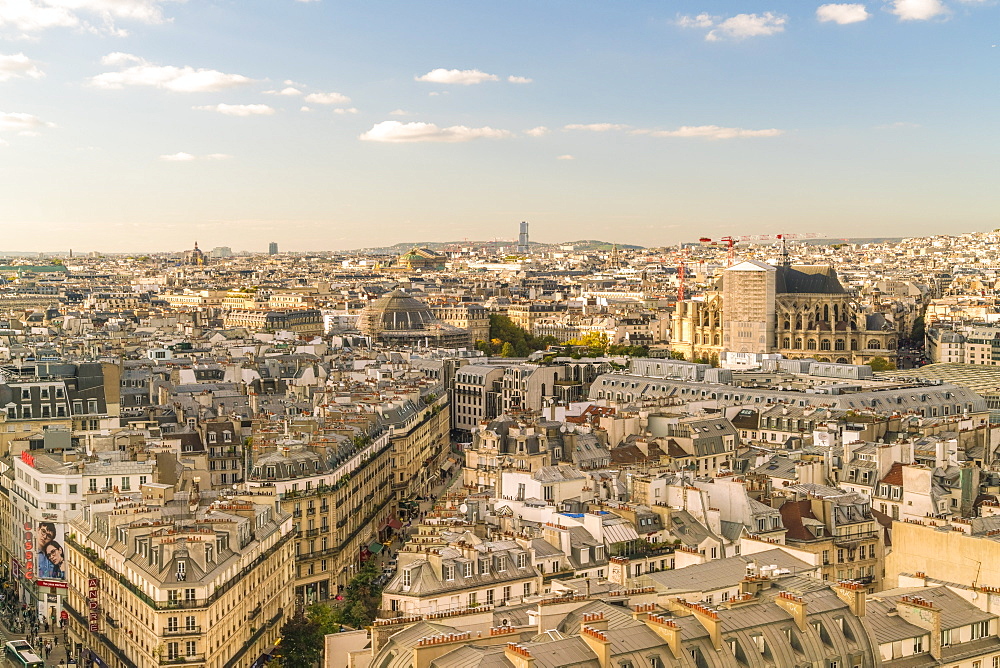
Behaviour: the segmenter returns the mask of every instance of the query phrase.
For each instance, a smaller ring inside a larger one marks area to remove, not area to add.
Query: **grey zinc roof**
[[[747,565],[756,562],[761,565],[776,565],[781,569],[788,569],[794,573],[814,570],[812,566],[792,556],[780,549],[776,548],[751,555],[742,555],[709,561],[679,569],[653,572],[646,576],[660,592],[708,591],[734,586],[745,577]]]

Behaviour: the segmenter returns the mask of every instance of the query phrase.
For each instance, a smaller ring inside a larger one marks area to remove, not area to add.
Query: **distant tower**
[[[521,222],[517,248],[517,253],[522,254],[528,254],[530,251],[529,247],[528,226],[528,222]]]
[[[270,255],[274,255],[278,254],[278,246],[277,242],[269,242],[268,253]]]

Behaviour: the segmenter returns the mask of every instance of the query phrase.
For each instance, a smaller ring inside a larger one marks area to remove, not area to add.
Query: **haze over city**
[[[990,1],[926,0],[831,4],[792,2],[641,2],[369,3],[320,1],[228,2],[136,0],[0,0],[0,177],[4,185],[0,221],[10,250],[152,251],[185,248],[191,242],[261,249],[280,232],[283,249],[346,249],[410,240],[510,237],[517,220],[532,220],[535,239],[554,242],[588,237],[655,247],[707,236],[804,230],[826,236],[892,236],[996,228],[998,6]]]

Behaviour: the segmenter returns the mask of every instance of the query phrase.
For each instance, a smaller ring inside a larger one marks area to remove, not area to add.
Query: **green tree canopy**
[[[278,651],[282,668],[315,668],[322,658],[324,644],[323,639],[323,633],[319,624],[306,616],[303,610],[299,608],[293,617],[282,626],[282,638]]]

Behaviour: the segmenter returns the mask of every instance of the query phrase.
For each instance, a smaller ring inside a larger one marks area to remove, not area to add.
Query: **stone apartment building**
[[[270,651],[279,639],[281,626],[293,612],[294,536],[291,516],[276,509],[271,497],[237,496],[199,499],[196,493],[176,493],[170,485],[148,484],[141,489],[141,501],[126,499],[88,506],[72,526],[72,534],[67,538],[69,631],[71,640],[86,646],[85,663],[120,668],[174,664],[208,668],[248,668]]]

